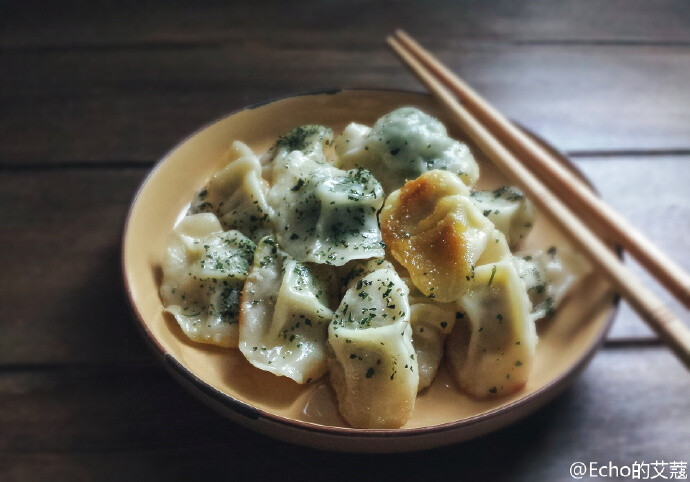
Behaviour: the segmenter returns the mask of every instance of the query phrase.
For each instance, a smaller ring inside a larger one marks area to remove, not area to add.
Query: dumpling
[[[424,174],[412,181],[408,181],[403,187],[389,196],[380,215],[382,237],[395,259],[407,269],[413,282],[424,295],[444,302],[455,301],[474,275],[474,269],[477,261],[486,247],[494,227],[469,198],[469,190],[456,175],[446,171],[436,170]]]
[[[517,253],[513,258],[513,262],[521,279],[524,283],[532,305],[532,319],[536,321],[553,313],[572,286],[591,271],[589,263],[576,253],[566,248],[551,247],[545,252],[541,250]]]
[[[478,398],[511,394],[521,389],[526,383],[533,364],[537,338],[535,326],[530,316],[530,302],[512,261],[508,259],[497,263],[483,265],[476,268],[471,288],[462,296],[458,302],[464,313],[463,317],[457,321],[447,343],[447,354],[453,374],[462,389]]]
[[[340,167],[347,169],[360,167],[370,170],[382,184],[385,192],[389,193],[399,188],[408,180],[415,179],[421,174],[436,169],[446,170],[459,176],[466,185],[473,186],[478,179],[479,169],[469,148],[464,144],[449,137],[444,125],[436,119],[413,107],[402,107],[380,118],[371,129],[358,124],[350,124],[336,141],[335,148],[340,160]]]
[[[457,317],[464,315],[458,311],[453,303],[434,303],[421,297],[415,299],[410,297],[410,321],[413,333],[412,338],[418,364],[419,379],[418,392],[430,386],[436,376],[442,360],[446,336],[451,333]]]
[[[277,239],[282,249],[299,261],[340,266],[354,259],[366,259],[384,256],[384,247],[376,216],[383,203],[383,193],[380,185],[369,171],[361,169],[343,171],[327,163],[314,160],[300,151],[292,151],[284,160],[284,168],[277,167],[275,182],[270,191],[269,200],[275,211],[275,222]]]
[[[505,186],[492,191],[474,191],[470,194],[472,200],[482,212],[505,236],[510,246],[514,246],[527,237],[533,226],[535,215],[535,210],[533,205],[521,191],[515,187]]]
[[[455,176],[445,171],[431,171],[410,182],[389,196],[381,213],[382,234],[393,255],[408,271],[415,286],[425,295],[440,301],[457,302],[461,309],[440,311],[439,305],[417,309],[426,311],[415,316],[430,319],[443,319],[447,326],[454,325],[446,347],[455,377],[464,390],[478,398],[492,394],[509,394],[524,386],[530,371],[537,337],[530,315],[531,306],[524,285],[517,275],[506,238],[478,209],[468,196],[468,189]],[[426,336],[419,336],[415,346],[424,356],[431,376],[438,365],[444,335],[432,323]],[[413,321],[413,327],[422,323]]]
[[[314,125],[307,125],[299,126],[279,138],[275,145],[276,151],[281,151],[288,153],[298,150],[309,156],[315,156],[314,158],[319,159],[324,157],[324,149],[332,144],[333,138],[333,133],[331,129],[325,126],[312,124]]]
[[[375,271],[381,269],[389,269],[396,270],[393,264],[384,258],[373,258],[375,259],[363,260],[354,260],[340,268],[341,272],[341,280],[340,284],[341,288],[341,298],[345,293],[346,291],[359,282],[362,278]]]
[[[452,329],[457,315],[463,316],[456,311],[456,305],[452,303],[437,303],[421,294],[410,280],[400,273],[405,269],[396,266],[386,259],[381,258],[364,261],[357,261],[348,266],[343,277],[342,285],[345,290],[350,289],[366,276],[375,271],[381,269],[395,270],[409,289],[410,321],[412,332],[412,340],[418,364],[419,380],[418,392],[429,386],[437,374],[442,358],[445,339]]]
[[[253,263],[245,284],[241,304],[239,348],[248,361],[256,367],[280,376],[286,376],[299,383],[307,383],[320,377],[327,371],[327,328],[333,314],[327,304],[328,295],[326,283],[316,277],[311,269],[280,250],[272,238],[266,237],[258,243]]]
[[[224,232],[216,216],[208,212],[185,217],[176,227],[162,266],[163,278],[160,292],[166,311],[174,316],[184,333],[193,341],[228,347],[236,347],[238,343],[238,323],[240,294],[252,260],[255,247],[255,243],[236,230]]]
[[[304,125],[297,127],[280,137],[272,148],[263,156],[262,163],[264,166],[264,177],[272,183],[281,175],[281,171],[287,168],[285,161],[288,155],[294,151],[299,151],[307,157],[318,162],[326,162],[325,150],[333,143],[333,133],[330,128],[320,125]]]
[[[192,202],[189,213],[193,214],[207,212],[216,214],[225,230],[238,230],[255,241],[272,232],[272,209],[267,202],[268,184],[262,178],[262,169],[258,159],[248,146],[236,140],[226,154],[227,164],[225,168],[213,175],[208,184],[197,194]]]
[[[348,289],[329,326],[328,340],[331,351],[329,362],[331,383],[336,393],[340,412],[351,425],[360,428],[397,428],[405,424],[413,410],[419,382],[418,367],[412,340],[407,287],[394,270],[385,267],[368,274]]]
[[[350,168],[356,167],[358,157],[362,157],[363,162],[369,161],[363,158],[375,153],[364,152],[369,150],[367,146],[368,137],[372,130],[369,126],[352,122],[345,127],[340,135],[336,137],[335,141],[333,144],[337,157],[336,164],[346,165]]]

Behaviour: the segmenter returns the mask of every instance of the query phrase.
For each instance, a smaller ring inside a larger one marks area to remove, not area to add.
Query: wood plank
[[[159,48],[30,52],[6,52],[0,60],[3,75],[0,81],[0,164],[18,165],[73,162],[152,162],[190,132],[214,119],[246,105],[297,92],[321,90],[339,86],[358,86],[420,90],[419,84],[385,48],[378,33],[376,44],[363,48],[347,48],[345,42],[329,46],[281,46],[248,40],[244,45],[205,46],[200,48]],[[690,149],[690,105],[680,102],[690,81],[690,49],[676,46],[639,47],[586,45],[575,46],[482,44],[466,45],[452,38],[444,48],[435,49],[438,55],[509,116],[532,129],[564,151],[609,150]]]
[[[321,480],[369,480],[395,474],[409,480],[434,474],[436,478],[457,478],[460,473],[463,480],[571,480],[567,470],[574,461],[631,464],[635,461],[686,460],[690,449],[690,428],[687,418],[690,383],[683,367],[664,348],[608,349],[599,353],[582,377],[562,396],[537,413],[501,431],[470,442],[420,453],[384,455],[347,455],[318,451],[277,442],[231,424],[189,396],[160,369],[147,368],[116,371],[89,369],[66,371],[7,372],[0,374],[0,475],[3,480],[160,480],[200,480],[206,478],[284,480],[296,477]]]
[[[0,201],[4,218],[0,228],[0,243],[4,247],[1,256],[4,273],[0,280],[0,288],[7,297],[7,302],[0,304],[0,316],[3,320],[3,333],[0,337],[0,364],[48,363],[53,362],[77,363],[96,360],[106,362],[140,360],[150,360],[150,355],[134,325],[123,291],[119,265],[121,232],[127,207],[145,173],[143,169],[70,170],[4,172],[0,177]]]
[[[119,268],[119,252],[121,229],[129,202],[147,170],[138,168],[120,169],[74,169],[5,171],[0,178],[0,206],[10,206],[0,227],[0,240],[5,248],[0,255],[5,274],[0,280],[0,288],[12,302],[0,304],[0,316],[3,320],[3,335],[0,339],[0,364],[27,364],[143,361],[150,357],[131,318],[122,289]],[[579,164],[609,200],[673,257],[688,268],[688,220],[690,216],[690,203],[685,192],[690,168],[690,156],[672,158],[649,158],[578,160]],[[634,313],[624,307],[618,317],[610,340],[645,339],[654,338]],[[677,314],[687,317],[687,311],[676,309]],[[653,172],[654,182],[647,179],[647,172]],[[663,296],[663,292],[656,286],[654,290]]]
[[[575,158],[577,166],[590,178],[605,200],[688,272],[690,272],[690,197],[686,192],[690,183],[690,159],[685,156],[670,156],[655,158]],[[642,320],[635,314],[627,303],[622,303],[621,310],[610,334],[611,339],[625,339],[651,336],[652,332]],[[690,316],[684,306],[658,285],[652,277],[633,260],[629,256],[626,261],[634,272],[683,320],[690,324]]]
[[[401,26],[418,33],[433,37],[444,43],[449,33],[456,38],[532,42],[689,42],[690,7],[683,0],[663,0],[652,3],[642,0],[604,3],[596,0],[571,0],[559,2],[544,0],[482,2],[473,0],[452,2],[440,0],[426,2],[423,8],[411,0],[397,1],[394,6],[385,1],[366,2],[324,1],[312,0],[300,3],[299,7],[282,8],[278,2],[221,1],[205,2],[181,1],[171,2],[69,2],[69,6],[24,0],[4,3],[2,45],[6,48],[68,48],[112,46],[187,44],[246,41],[248,37],[284,44],[326,43],[340,37],[349,44],[378,43],[380,35]]]

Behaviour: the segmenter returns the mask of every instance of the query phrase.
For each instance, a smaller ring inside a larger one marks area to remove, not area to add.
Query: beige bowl
[[[326,377],[306,387],[251,367],[238,350],[218,348],[192,342],[185,337],[172,317],[164,316],[158,292],[161,263],[170,233],[193,196],[221,166],[220,159],[232,140],[241,140],[259,153],[268,149],[279,135],[298,125],[315,123],[330,126],[337,132],[353,121],[371,125],[380,116],[400,106],[414,105],[444,121],[453,137],[464,139],[463,133],[453,128],[447,116],[428,95],[395,91],[343,90],[335,92],[291,97],[244,109],[210,124],[186,139],[161,160],[143,183],[134,200],[125,226],[122,260],[126,289],[143,333],[171,373],[194,394],[239,424],[276,438],[314,447],[357,452],[390,452],[426,449],[469,439],[497,429],[529,414],[561,392],[584,367],[602,342],[616,310],[616,300],[599,276],[592,276],[575,292],[554,318],[538,322],[539,341],[534,368],[527,386],[517,394],[496,400],[476,401],[459,391],[446,369],[442,367],[434,383],[419,395],[411,418],[403,428],[392,430],[352,429],[338,414],[335,398]],[[562,234],[543,216],[539,216],[525,248],[565,244]],[[489,189],[508,183],[477,149],[472,148],[482,170],[478,188]]]

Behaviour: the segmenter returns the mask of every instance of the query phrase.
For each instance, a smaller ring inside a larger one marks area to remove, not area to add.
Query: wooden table
[[[688,461],[690,457],[690,376],[625,304],[603,349],[570,390],[538,413],[506,429],[471,442],[422,453],[372,456],[331,454],[280,443],[237,427],[191,397],[161,369],[139,336],[124,300],[118,262],[123,219],[134,191],[152,165],[173,144],[200,125],[246,104],[292,93],[342,86],[421,88],[385,47],[382,38],[396,27],[405,27],[507,114],[564,150],[613,204],[688,270],[690,265],[690,3],[683,1],[576,1],[350,2],[332,0],[304,2],[297,7],[278,2],[235,2],[149,1],[112,3],[2,2],[1,8],[0,107],[0,294],[0,480],[200,480],[211,477],[268,479],[297,477],[366,480],[394,475],[404,479],[437,473],[455,480],[571,480],[567,470],[572,462]],[[686,322],[689,314],[664,296]]]

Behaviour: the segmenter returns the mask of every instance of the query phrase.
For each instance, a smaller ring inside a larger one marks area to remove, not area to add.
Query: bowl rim
[[[197,390],[237,413],[251,420],[264,420],[289,428],[329,435],[363,438],[417,437],[453,431],[492,420],[520,408],[527,409],[533,401],[553,391],[557,391],[559,386],[576,376],[585,368],[605,341],[620,307],[620,296],[616,293],[613,297],[610,314],[597,338],[578,360],[562,374],[533,392],[511,402],[475,416],[441,424],[410,428],[384,429],[369,429],[331,426],[298,420],[271,413],[230,396],[205,382],[168,352],[149,329],[135,302],[130,285],[126,261],[126,241],[129,231],[132,214],[142,192],[164,162],[182,145],[207,128],[245,110],[251,110],[280,101],[298,97],[324,95],[335,95],[342,92],[395,93],[432,98],[430,93],[404,89],[355,87],[357,88],[336,88],[293,93],[257,102],[234,110],[205,124],[180,140],[155,162],[139,185],[130,203],[122,228],[120,259],[121,275],[130,311],[139,330],[155,353],[156,357],[174,377],[181,376]],[[534,132],[516,122],[517,126],[557,156],[598,195],[597,191],[582,171],[559,150]],[[618,257],[622,259],[622,248],[615,244],[614,249]]]

